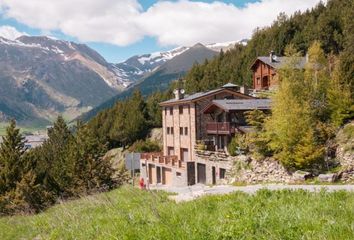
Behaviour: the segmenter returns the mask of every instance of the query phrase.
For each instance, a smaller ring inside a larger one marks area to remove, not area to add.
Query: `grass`
[[[254,195],[239,193],[221,196],[207,196],[191,202],[177,204],[167,199],[167,194],[162,192],[154,193],[145,192],[126,186],[111,192],[83,198],[79,200],[71,201],[55,206],[43,213],[32,216],[20,216],[0,218],[0,239],[130,239],[252,239],[354,239],[354,193],[342,192],[329,193],[324,191],[319,193],[311,193],[303,191],[290,191],[286,190],[271,192],[267,190],[260,191]]]

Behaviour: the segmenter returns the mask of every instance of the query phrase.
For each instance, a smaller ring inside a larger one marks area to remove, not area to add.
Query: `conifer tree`
[[[41,159],[39,168],[40,172],[39,177],[43,179],[44,184],[50,189],[58,194],[62,194],[67,192],[65,191],[69,189],[72,180],[71,165],[70,160],[68,157],[68,151],[69,147],[73,142],[73,137],[64,120],[61,116],[59,116],[53,126],[53,127],[48,130],[48,139],[43,145],[41,149],[40,157]]]
[[[16,128],[16,124],[15,120],[11,120],[10,124],[6,130],[6,136],[3,137],[3,141],[0,146],[0,194],[4,193],[15,188],[18,181],[20,181],[22,172],[22,157],[25,151],[24,143],[25,144],[24,139],[20,133],[20,129]]]
[[[107,149],[106,145],[102,144],[99,140],[88,127],[80,122],[78,122],[77,126],[77,130],[74,143],[76,144],[72,144],[69,150],[69,157],[73,164],[73,177],[75,192],[78,193],[82,193],[93,189],[97,189],[103,186],[113,187],[114,182],[112,179],[113,170],[112,170],[110,162],[103,159],[104,154],[106,153]]]
[[[340,70],[342,64],[339,60],[335,60],[335,67],[331,77],[331,80],[328,87],[328,102],[331,122],[337,127],[341,125],[347,119],[354,117],[354,101],[352,96],[350,84],[342,80],[343,78]]]

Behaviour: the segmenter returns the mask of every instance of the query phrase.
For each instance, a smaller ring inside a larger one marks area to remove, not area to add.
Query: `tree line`
[[[110,161],[103,158],[107,150],[107,145],[101,143],[91,130],[84,124],[78,123],[74,131],[70,130],[62,117],[58,117],[52,128],[48,129],[48,138],[42,146],[32,149],[26,149],[24,137],[20,133],[13,119],[7,128],[6,133],[0,146],[0,215],[19,213],[33,213],[38,212],[53,204],[61,199],[66,199],[85,195],[89,193],[110,189],[121,184],[124,179],[122,171],[122,176],[113,177],[113,171]]]
[[[172,91],[171,89],[164,92],[158,92],[154,93],[145,99],[139,91],[135,91],[132,96],[123,101],[119,101],[111,108],[102,111],[87,123],[88,127],[95,135],[101,143],[108,143],[109,148],[122,147],[128,147],[138,140],[145,139],[150,129],[156,127],[162,127],[162,112],[159,103],[170,98]]]

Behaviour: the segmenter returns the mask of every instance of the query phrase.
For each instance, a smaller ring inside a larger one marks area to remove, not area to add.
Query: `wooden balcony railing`
[[[229,122],[208,122],[206,125],[207,133],[210,134],[230,134],[235,133],[235,126]]]
[[[183,161],[179,160],[178,161],[178,157],[174,155],[172,156],[163,156],[163,153],[161,152],[155,152],[153,153],[141,153],[141,160],[145,160],[154,163],[162,164],[171,167],[183,168],[185,167],[185,163]]]

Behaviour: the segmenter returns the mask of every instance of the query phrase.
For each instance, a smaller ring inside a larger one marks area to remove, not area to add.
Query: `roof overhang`
[[[222,92],[227,92],[232,94],[236,96],[238,96],[242,99],[255,99],[255,97],[245,94],[241,93],[231,89],[226,88],[222,88],[217,91],[212,92],[209,94],[204,95],[190,100],[186,99],[182,99],[174,101],[168,102],[161,102],[159,105],[163,107],[166,106],[171,106],[184,104],[196,102],[198,101],[214,95],[218,94]]]
[[[264,103],[259,104],[259,103],[250,107],[250,106],[241,102],[241,101],[237,103],[232,103],[232,100],[226,100],[224,101],[230,101],[230,104],[235,104],[239,107],[233,109],[232,105],[226,106],[219,102],[223,102],[224,100],[214,100],[205,107],[202,111],[205,114],[209,114],[215,112],[216,109],[220,109],[225,112],[238,111],[250,111],[258,109],[259,110],[270,110],[270,100]],[[259,101],[262,99],[254,99],[254,101]],[[247,100],[243,100],[244,101],[253,101],[249,99]],[[225,103],[228,104],[227,102]]]

